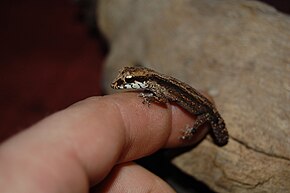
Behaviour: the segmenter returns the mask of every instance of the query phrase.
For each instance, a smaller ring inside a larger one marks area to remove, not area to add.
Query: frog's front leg
[[[167,103],[168,101],[167,99],[162,96],[161,97],[158,93],[157,95],[156,92],[153,92],[146,90],[144,91],[138,95],[143,98],[143,104],[148,104],[148,107],[151,103],[152,102],[163,103]]]

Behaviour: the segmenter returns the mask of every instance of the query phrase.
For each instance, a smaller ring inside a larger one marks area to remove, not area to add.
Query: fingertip
[[[101,97],[92,97],[77,103],[60,112],[54,114],[41,121],[22,133],[5,143],[6,150],[13,150],[13,154],[11,158],[19,157],[26,162],[31,164],[31,169],[34,169],[37,174],[42,173],[43,181],[52,182],[48,175],[53,171],[47,169],[47,160],[51,160],[49,167],[54,168],[55,175],[67,182],[80,182],[80,173],[91,182],[99,182],[108,174],[113,166],[117,164],[126,162],[149,155],[162,148],[167,147],[177,147],[186,145],[180,139],[182,129],[193,123],[194,118],[179,107],[171,104],[164,105],[160,105],[153,103],[149,106],[142,103],[142,99],[137,94],[132,92],[105,96]],[[18,175],[14,168],[17,162],[9,162],[9,157],[6,162],[10,164],[10,169],[6,165],[7,171],[14,172],[14,178]],[[75,183],[68,188],[76,188],[82,183]],[[35,167],[31,159],[40,164],[39,168]],[[59,183],[60,188],[67,185],[64,183]],[[31,180],[28,176],[26,180]]]

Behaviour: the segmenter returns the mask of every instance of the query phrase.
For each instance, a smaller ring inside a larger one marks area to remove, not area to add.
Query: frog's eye
[[[125,77],[125,82],[130,83],[134,82],[133,76],[131,75],[129,75]]]

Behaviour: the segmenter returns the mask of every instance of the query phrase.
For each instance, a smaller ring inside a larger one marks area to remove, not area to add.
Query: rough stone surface
[[[98,24],[110,43],[111,51],[106,63],[104,83],[110,93],[109,85],[119,68],[129,63],[140,62],[163,73],[172,75],[212,95],[226,122],[230,135],[230,141],[228,145],[222,148],[215,146],[208,138],[193,150],[175,159],[174,163],[186,172],[209,185],[214,190],[220,192],[290,192],[290,41],[290,20],[289,16],[281,14],[273,8],[259,2],[242,0],[162,0],[158,1],[152,0],[143,1],[129,0],[100,0],[98,7],[99,19]]]

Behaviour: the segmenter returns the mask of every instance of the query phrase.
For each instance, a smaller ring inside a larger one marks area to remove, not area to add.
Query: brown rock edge
[[[175,159],[174,163],[184,171],[207,184],[214,190],[218,192],[290,192],[290,38],[290,18],[271,7],[257,1],[233,0],[191,0],[169,1],[99,0],[98,5],[98,22],[101,29],[110,42],[111,51],[106,63],[104,84],[109,93],[110,82],[120,67],[133,62],[140,62],[163,73],[171,75],[186,82],[199,89],[206,90],[212,95],[226,122],[230,135],[230,141],[227,146],[220,148],[216,146],[209,140],[205,140],[191,151]]]

